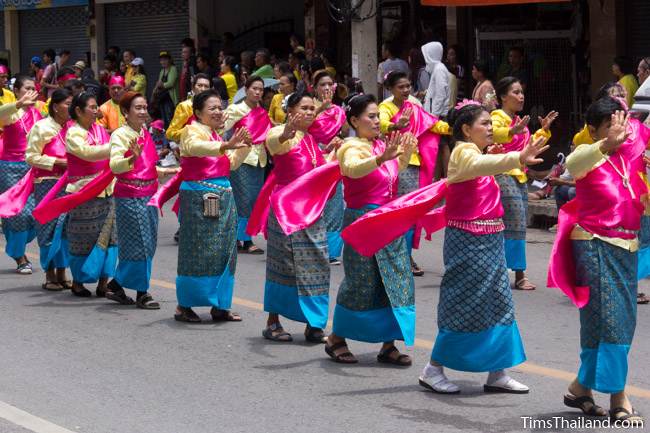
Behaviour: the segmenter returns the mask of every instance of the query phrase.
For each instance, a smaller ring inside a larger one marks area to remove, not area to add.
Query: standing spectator
[[[72,68],[76,77],[81,79],[82,73],[86,68],[86,65],[84,61],[80,60],[75,63]]]
[[[154,95],[166,129],[171,121],[175,106],[179,103],[178,88],[178,72],[168,51],[161,51],[159,56],[161,67],[159,78],[154,91]]]
[[[296,34],[292,34],[289,39],[292,54],[293,53],[302,52],[303,52],[304,54],[305,50],[304,46],[302,46],[299,38]]]
[[[203,73],[207,75],[212,79],[216,76],[214,69],[210,66],[210,62],[208,56],[204,54],[199,54],[196,58],[196,64],[197,68],[195,73]]]
[[[4,105],[17,101],[14,93],[7,88],[7,84],[9,79],[9,70],[7,66],[3,64],[0,64],[0,105]]]
[[[56,55],[53,49],[46,49],[43,53],[43,59],[45,67],[40,84],[42,89],[44,98],[46,99],[50,98],[52,93],[59,87],[57,81],[58,66],[55,60]]]
[[[637,78],[640,86],[642,85],[650,75],[650,57],[643,57],[640,61],[637,67]]]
[[[464,62],[463,51],[459,45],[453,45],[448,48],[446,58],[446,65],[449,70],[455,77],[457,81],[457,98],[452,99],[452,104],[455,104],[455,100],[461,100],[465,98],[464,84],[465,78],[465,69],[461,62]]]
[[[612,66],[612,72],[618,81],[627,91],[626,100],[628,107],[631,107],[634,103],[634,97],[639,86],[636,78],[633,73],[633,65],[632,61],[629,57],[621,56],[617,56],[614,60]]]
[[[111,56],[115,59],[121,58],[120,57],[120,48],[117,46],[112,46],[107,48],[107,55]]]
[[[336,79],[337,72],[332,61],[334,60],[335,56],[334,49],[327,47],[323,52],[320,57],[326,67],[324,68],[330,75],[334,79]]]
[[[510,48],[508,55],[508,63],[501,71],[499,75],[499,79],[506,77],[513,77],[517,78],[525,91],[529,81],[529,74],[524,65],[524,51],[522,47],[515,46]]]
[[[430,77],[426,69],[424,58],[421,51],[416,48],[412,48],[409,52],[408,61],[411,72],[410,74],[413,85],[413,93],[416,98],[422,101],[428,87]]]
[[[496,95],[494,87],[489,77],[488,67],[486,62],[477,59],[473,63],[471,72],[473,79],[477,82],[472,93],[472,100],[479,102],[490,112],[496,109]]]
[[[240,66],[246,67],[249,72],[255,69],[255,52],[251,51],[243,51],[240,55]]]
[[[107,54],[103,60],[103,68],[99,74],[99,81],[102,85],[107,86],[109,81],[112,76],[116,75],[118,68],[118,63],[117,58],[110,54]]]
[[[180,78],[179,82],[180,96],[181,100],[185,100],[187,98],[192,86],[191,83],[192,77],[196,74],[197,70],[194,39],[186,38],[182,40],[181,56],[182,60]]]
[[[382,55],[383,61],[378,66],[377,76],[378,92],[379,95],[383,95],[383,100],[391,96],[390,91],[384,88],[384,81],[389,72],[396,71],[403,72],[408,75],[410,71],[407,62],[397,56],[399,52],[399,46],[393,42],[385,42],[382,47]]]
[[[57,62],[58,66],[58,69],[61,69],[65,67],[70,59],[71,53],[69,50],[65,49],[60,52]]]
[[[293,74],[293,71],[290,64],[288,62],[284,61],[280,61],[275,64],[273,69],[274,71],[274,78],[280,80],[281,77],[287,74]]]
[[[131,49],[126,49],[123,53],[122,57],[124,70],[123,72],[124,78],[126,83],[130,83],[132,81],[134,72],[134,67],[132,66],[132,62],[136,56],[136,52]]]
[[[446,67],[442,62],[443,47],[441,43],[435,41],[423,45],[421,49],[426,65],[426,70],[429,74],[431,78],[425,95],[424,106],[426,111],[438,117],[442,117],[446,115],[449,109],[450,99],[451,95],[450,88],[450,80],[449,73]]]
[[[300,81],[302,77],[300,72],[301,66],[306,60],[304,52],[299,52],[297,53],[290,53],[288,59],[290,65],[297,80]]]
[[[98,121],[108,132],[110,134],[124,124],[125,119],[121,109],[119,103],[124,93],[125,87],[125,81],[123,77],[119,76],[114,76],[109,83],[109,91],[111,99],[106,102],[99,107],[102,117]]]
[[[253,72],[252,76],[257,76],[261,78],[274,78],[273,68],[270,62],[271,55],[268,49],[264,48],[259,48],[256,53],[254,58],[255,62],[255,65],[257,69]]]
[[[231,56],[226,56],[221,64],[221,77],[225,83],[228,95],[228,103],[232,105],[234,96],[237,92],[238,86],[237,78],[235,74],[237,66],[235,58]]]
[[[134,69],[133,77],[131,82],[126,84],[127,89],[137,93],[146,94],[147,86],[147,80],[146,75],[144,69],[144,61],[141,57],[137,57],[130,63]]]
[[[30,66],[31,74],[34,77],[36,90],[39,94],[41,100],[46,100],[42,97],[41,90],[41,83],[44,72],[43,68],[43,64],[41,58],[37,56],[33,56],[30,62]]]
[[[95,78],[93,70],[90,68],[86,68],[82,73],[81,80],[87,92],[88,92],[95,96],[95,97],[99,105],[105,103],[108,98],[107,97],[105,89]]]
[[[297,81],[295,77],[292,73],[288,73],[280,77],[279,82],[279,88],[280,92],[274,95],[271,101],[269,109],[269,116],[273,124],[275,125],[284,124],[286,117],[286,113],[284,109],[284,101],[288,96],[296,91]]]

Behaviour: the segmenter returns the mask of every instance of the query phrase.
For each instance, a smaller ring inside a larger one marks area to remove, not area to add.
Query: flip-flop
[[[585,415],[592,416],[607,416],[607,411],[603,408],[595,404],[594,399],[589,396],[584,396],[578,397],[571,394],[564,395],[564,404],[568,407],[580,409]],[[586,403],[590,403],[589,409],[587,409]],[[599,410],[601,411],[599,414]]]

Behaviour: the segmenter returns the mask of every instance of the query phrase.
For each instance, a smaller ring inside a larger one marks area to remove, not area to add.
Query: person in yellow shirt
[[[614,59],[612,66],[612,72],[618,81],[626,90],[626,102],[628,107],[632,107],[634,103],[634,98],[639,86],[636,76],[634,74],[634,66],[632,61],[630,58],[623,56],[619,56]]]
[[[136,72],[135,68],[132,64],[133,60],[137,57],[134,51],[130,49],[126,49],[122,54],[123,62],[126,68],[124,76],[125,83],[129,84],[131,83]]]
[[[508,268],[515,271],[515,281],[514,288],[520,290],[533,290],[537,287],[529,281],[525,274],[526,266],[526,236],[528,199],[527,176],[521,169],[515,169],[499,175],[495,176],[501,192],[501,199],[504,210],[503,220],[505,225],[505,251]],[[530,134],[527,126],[531,116],[518,117],[517,114],[523,110],[525,98],[522,84],[517,77],[505,77],[496,84],[495,91],[501,109],[492,112],[493,134],[495,144],[500,144],[502,148],[494,148],[505,152],[514,151],[520,151],[526,144],[525,136]],[[543,136],[547,143],[551,136],[550,127],[559,114],[552,110],[546,117],[538,119],[542,127],[533,134],[533,140]]]
[[[193,102],[193,98],[191,97],[186,100],[178,104],[175,110],[174,115],[166,132],[166,136],[168,140],[180,143],[182,132],[184,128],[193,117],[193,110],[192,106]],[[209,77],[206,74],[200,73],[193,77],[192,95],[196,95],[210,89],[211,82]]]
[[[224,81],[226,85],[228,96],[228,103],[231,104],[233,103],[233,99],[238,90],[238,86],[237,79],[235,75],[236,67],[237,63],[235,58],[231,56],[226,56],[220,66],[221,70],[221,77]]]
[[[405,72],[394,71],[389,73],[384,82],[385,87],[391,92],[391,96],[379,104],[379,113],[381,132],[386,135],[394,131],[399,131],[408,127],[412,113],[412,108],[405,109],[397,122],[392,121],[407,101],[417,107],[421,107],[421,102],[411,94],[412,83]],[[419,188],[421,157],[416,148],[411,156],[407,169],[399,174],[398,196],[406,194]],[[438,121],[431,127],[431,132],[441,135],[450,135],[449,126],[445,121]],[[418,265],[411,256],[411,268],[414,276],[421,276],[425,273]],[[409,232],[406,236],[410,248],[412,247],[413,233]]]
[[[292,73],[287,73],[279,78],[279,93],[273,96],[269,110],[269,116],[273,124],[275,125],[284,124],[286,117],[286,113],[283,107],[283,102],[287,96],[295,92],[297,84],[297,81],[295,77]]]
[[[123,115],[119,107],[119,102],[124,92],[125,84],[125,79],[120,76],[112,76],[109,82],[109,91],[111,99],[100,106],[99,110],[103,117],[97,121],[109,132],[109,134],[124,124],[125,120]]]
[[[146,76],[144,70],[144,59],[138,57],[133,60],[131,64],[133,68],[133,74],[130,82],[125,80],[125,85],[128,90],[133,91],[137,93],[146,94],[147,86],[147,81]]]
[[[0,64],[0,104],[4,105],[9,103],[16,102],[16,98],[13,92],[6,88],[8,82],[9,76],[9,69],[4,65]]]

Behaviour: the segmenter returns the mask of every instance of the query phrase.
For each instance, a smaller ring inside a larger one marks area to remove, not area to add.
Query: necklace
[[[98,143],[97,138],[93,132],[93,129],[92,124],[90,128],[88,131],[88,138],[89,138],[91,142],[88,144],[93,145],[97,145]]]
[[[628,171],[622,156],[619,154],[620,161],[621,159],[622,172],[614,165],[608,156],[605,157],[606,160],[612,167],[621,178],[623,185],[631,194],[632,198],[636,198],[634,191],[631,187],[629,175]]]
[[[317,166],[316,150],[313,148],[313,144],[309,144],[305,141],[305,146],[311,158],[311,161],[314,168],[318,167]]]
[[[23,120],[23,117],[25,116],[21,116],[19,120],[21,125],[21,127],[25,134],[28,134],[29,132]],[[36,124],[36,119],[35,115],[34,110],[29,110],[28,113],[30,113],[32,118],[32,124],[33,126],[35,122]]]

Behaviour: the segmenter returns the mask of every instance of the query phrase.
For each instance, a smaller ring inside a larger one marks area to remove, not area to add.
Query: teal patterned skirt
[[[505,250],[506,262],[509,269],[517,271],[522,271],[527,268],[526,257],[526,235],[527,223],[528,189],[526,183],[520,183],[515,177],[505,174],[494,176],[500,188],[501,198],[501,202],[504,209],[503,221],[505,226],[504,236],[505,242]]]
[[[628,368],[628,355],[635,332],[637,311],[637,254],[597,239],[572,241],[576,268],[576,284],[590,287],[589,303],[580,310],[581,365],[578,375],[579,382],[586,387],[604,393],[616,393],[622,391],[625,387]]]
[[[16,216],[9,218],[2,218],[2,228],[6,241],[5,251],[8,256],[15,259],[19,259],[25,255],[26,245],[30,243],[36,236],[36,224],[32,215],[35,205],[33,193],[29,198],[23,210]],[[27,173],[31,167],[25,162],[18,162],[0,161],[0,193],[3,193],[20,181]]]
[[[39,247],[41,268],[46,271],[51,267],[58,269],[67,268],[69,265],[69,250],[66,229],[67,214],[63,214],[56,218],[42,225],[35,221],[37,232],[37,239]],[[35,202],[39,203],[57,182],[57,179],[46,179],[34,184],[34,194]],[[57,195],[57,198],[66,195],[64,190]]]
[[[226,310],[231,308],[237,259],[236,246],[237,213],[231,185],[227,176],[198,182],[182,182],[180,189],[180,224],[176,291],[178,304],[183,307],[208,306]],[[206,193],[218,194],[220,214],[217,218],[205,217],[203,211],[203,198]]]
[[[414,282],[405,238],[401,236],[371,257],[361,256],[348,245],[344,245],[343,253],[344,279],[339,289],[333,320],[333,333],[341,337],[372,343],[402,340],[408,345],[413,345],[415,337],[415,301]],[[344,228],[357,219],[378,206],[370,205],[362,209],[345,209]]]

